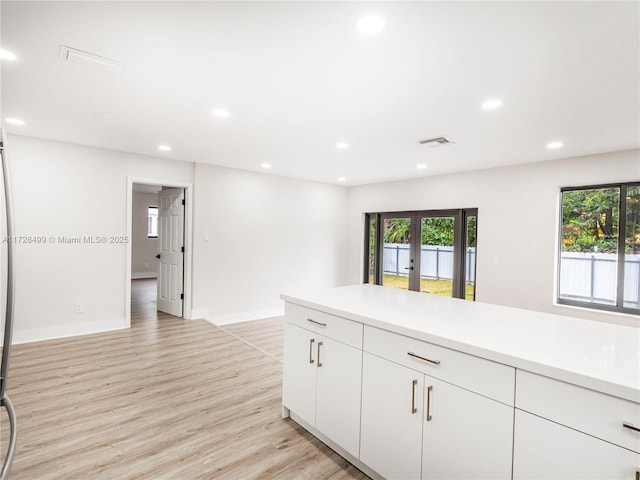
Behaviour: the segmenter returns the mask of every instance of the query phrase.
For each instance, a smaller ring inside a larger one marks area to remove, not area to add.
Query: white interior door
[[[166,189],[158,192],[158,256],[159,260],[157,288],[157,310],[172,315],[182,317],[183,313],[183,284],[184,254],[184,189]]]

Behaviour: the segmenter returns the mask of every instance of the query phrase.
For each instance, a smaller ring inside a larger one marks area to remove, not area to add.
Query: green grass
[[[452,282],[449,280],[443,280],[427,279],[421,278],[421,292],[450,297],[452,294]],[[388,286],[393,288],[406,289],[408,288],[408,277],[384,274],[383,286]],[[474,285],[466,285],[466,299],[473,299],[474,291]]]

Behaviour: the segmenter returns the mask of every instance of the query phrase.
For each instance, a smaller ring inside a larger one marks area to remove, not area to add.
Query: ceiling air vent
[[[60,58],[63,60],[109,70],[116,71],[120,71],[123,69],[123,65],[113,60],[93,54],[62,45],[60,46]]]
[[[421,140],[418,142],[422,145],[437,146],[449,144],[454,142],[449,141],[449,140],[442,136],[438,137],[437,137]]]

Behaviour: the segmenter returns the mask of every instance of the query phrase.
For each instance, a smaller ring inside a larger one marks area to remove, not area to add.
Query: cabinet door
[[[325,337],[319,337],[316,362],[317,370],[316,428],[351,454],[357,458],[359,453],[362,356],[362,351]]]
[[[425,403],[422,479],[493,479],[511,479],[512,461],[513,423],[514,408],[496,401],[425,375]]]
[[[283,385],[283,404],[303,420],[312,426],[315,426],[316,396],[316,370],[317,338],[312,332],[285,322],[284,334]]]
[[[421,472],[423,400],[423,374],[383,359],[365,352],[363,357],[361,437],[360,460],[386,479],[419,479]]]
[[[544,480],[634,480],[636,476],[636,469],[640,468],[640,458],[639,454],[583,433],[516,409],[515,421],[514,452],[514,479],[523,480],[527,479]]]

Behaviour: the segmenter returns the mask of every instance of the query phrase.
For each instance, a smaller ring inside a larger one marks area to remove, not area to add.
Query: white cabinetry
[[[514,467],[514,479],[547,479],[640,480],[640,431],[634,430],[640,423],[640,404],[528,372],[519,370],[517,374]]]
[[[418,372],[365,352],[363,360],[361,449],[360,460],[382,476],[389,479],[419,479],[421,475],[423,405],[423,392],[424,388],[423,375]]]
[[[513,407],[469,390],[464,381],[461,387],[444,380],[462,379],[472,372],[483,375],[485,392],[501,395],[510,388],[512,402],[514,383],[514,369],[430,344],[365,326],[362,395],[361,461],[387,479],[511,479],[512,457]],[[458,371],[462,365],[469,371]]]
[[[283,411],[372,478],[419,480],[472,479],[561,480],[640,480],[640,338],[637,329],[485,304],[460,301],[370,285],[355,285],[281,297],[286,301],[283,392]]]
[[[362,344],[362,325],[355,322],[306,309],[288,305],[285,327],[283,381],[283,405],[290,410],[292,414],[316,429],[356,458],[359,454],[362,350],[344,342]],[[297,325],[302,323],[306,328]]]
[[[514,473],[512,478],[520,480],[638,480],[640,476],[637,472],[640,467],[640,454],[548,420],[516,409],[515,426]]]
[[[426,376],[425,389],[432,387],[429,405],[430,420],[424,423],[423,457],[422,478],[435,480],[446,479],[510,479],[512,470],[513,408],[457,386]],[[456,460],[452,461],[452,451]]]

